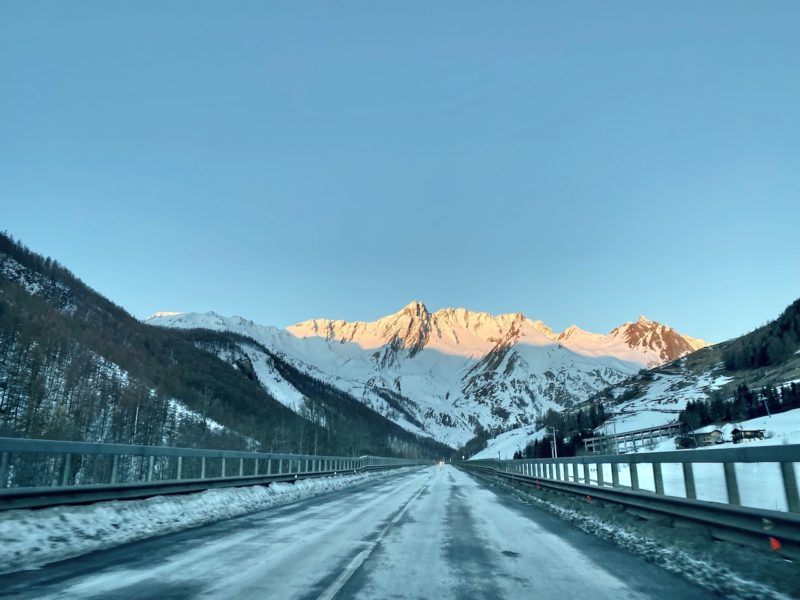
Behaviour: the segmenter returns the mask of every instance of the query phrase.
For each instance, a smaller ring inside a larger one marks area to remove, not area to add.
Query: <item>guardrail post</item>
[[[113,484],[117,483],[118,473],[118,463],[119,455],[114,454],[112,458],[111,481],[109,482]]]
[[[693,471],[693,465],[689,461],[682,464],[684,481],[684,485],[687,499],[696,499],[696,489]]]
[[[729,504],[736,505],[740,505],[740,500],[737,480],[735,470],[735,463],[728,462],[724,462],[723,465]]]
[[[67,486],[71,478],[71,460],[72,454],[65,454],[64,466],[62,475],[61,484],[63,486]]]
[[[183,457],[178,455],[177,460],[177,468],[176,479],[180,480],[182,477],[182,461]]]
[[[244,459],[242,458],[240,458],[239,465],[239,475],[240,477],[243,476],[243,470],[244,472],[243,463]]]
[[[619,463],[611,463],[612,485],[613,488],[617,488],[620,486],[619,481]]]
[[[254,462],[254,474],[256,477],[259,473],[259,460],[257,457]]]
[[[599,463],[595,463],[597,474],[597,485],[600,487],[604,487],[604,481],[603,464]]]
[[[148,467],[147,481],[149,482],[152,481],[153,474],[154,468],[154,458],[155,458],[152,454],[149,458]]]
[[[781,462],[780,466],[783,478],[784,488],[789,512],[800,512],[800,495],[798,492],[797,480],[794,468],[794,463],[790,462]]]
[[[278,459],[278,474],[282,474],[283,472],[283,459]]]
[[[267,459],[267,475],[272,475],[272,459]]]
[[[638,469],[637,464],[633,462],[629,462],[628,465],[629,465],[631,484],[631,490],[636,491],[640,489],[639,486]]]
[[[661,463],[653,462],[652,466],[654,478],[655,490],[656,494],[664,495],[664,487],[663,480]]]
[[[226,458],[223,456],[221,460],[221,477],[224,478],[226,477]]]
[[[8,469],[10,460],[10,452],[6,451],[0,455],[0,488],[7,488]]]
[[[201,479],[205,479],[206,477],[206,457],[204,456],[202,457],[201,458]]]

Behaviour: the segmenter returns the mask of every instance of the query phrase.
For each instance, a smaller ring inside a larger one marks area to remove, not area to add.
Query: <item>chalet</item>
[[[722,443],[722,431],[718,429],[712,429],[714,430],[693,434],[694,440],[699,447],[712,445]]]
[[[734,443],[765,438],[765,429],[749,429],[735,428],[732,432],[732,436]]]

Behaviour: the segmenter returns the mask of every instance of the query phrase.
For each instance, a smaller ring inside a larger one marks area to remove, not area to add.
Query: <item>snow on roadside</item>
[[[790,600],[790,597],[772,588],[767,584],[751,580],[733,571],[729,567],[694,556],[694,552],[642,533],[620,522],[613,522],[537,497],[531,493],[509,486],[501,481],[495,484],[531,504],[573,524],[587,533],[609,541],[646,559],[709,590],[712,594],[734,599]]]
[[[218,521],[275,506],[346,488],[366,481],[390,476],[406,469],[301,480],[294,483],[274,483],[269,486],[255,486],[217,489],[183,495],[159,496],[142,500],[113,501],[81,506],[61,506],[36,510],[15,510],[0,514],[0,574],[37,568],[45,564],[126,543]]]

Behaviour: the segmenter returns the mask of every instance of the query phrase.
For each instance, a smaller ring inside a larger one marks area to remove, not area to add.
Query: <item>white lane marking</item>
[[[394,525],[400,520],[414,500],[416,500],[427,487],[430,481],[429,479],[416,494],[405,503],[397,513],[378,535],[374,541],[369,543],[367,548],[354,557],[354,558],[334,582],[319,596],[318,600],[332,600],[341,589],[374,551],[393,525]]]

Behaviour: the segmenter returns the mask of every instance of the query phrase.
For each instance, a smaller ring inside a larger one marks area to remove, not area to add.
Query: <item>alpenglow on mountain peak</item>
[[[149,322],[163,326],[233,331],[255,341],[300,371],[345,391],[409,430],[429,434],[446,443],[461,444],[473,437],[476,423],[488,428],[504,428],[528,424],[549,408],[560,409],[567,404],[580,401],[637,373],[641,368],[662,365],[707,344],[648,319],[625,323],[606,334],[591,333],[575,325],[556,333],[542,321],[530,319],[520,312],[494,315],[490,313],[450,307],[431,312],[421,301],[413,301],[391,314],[369,322],[314,318],[282,329],[259,325],[240,317],[224,317],[211,313],[156,317]],[[284,380],[281,373],[259,349],[244,343],[242,347],[259,378],[273,396],[295,407],[304,397]]]
[[[401,313],[406,313],[420,317],[424,316],[429,314],[428,310],[425,304],[417,300],[414,300],[410,302],[399,311]]]
[[[601,353],[624,360],[640,363],[645,366],[653,366],[676,359],[707,344],[701,340],[682,335],[670,327],[640,316],[636,322],[628,322],[605,334],[592,333],[572,324],[562,332],[556,332],[541,320],[531,320],[521,312],[494,315],[486,312],[450,307],[430,312],[423,302],[414,300],[395,313],[370,322],[318,319],[301,322],[286,329],[298,338],[319,337],[334,341],[353,343],[366,349],[390,346],[396,350],[407,349],[411,357],[426,348],[446,353],[467,356],[483,356],[501,342],[506,345],[519,343],[536,346],[560,344],[579,354],[597,355]]]

